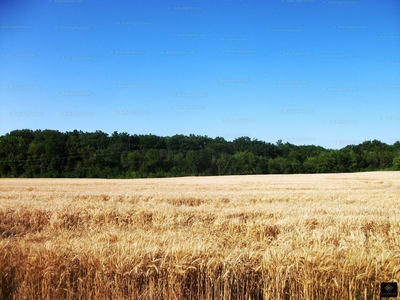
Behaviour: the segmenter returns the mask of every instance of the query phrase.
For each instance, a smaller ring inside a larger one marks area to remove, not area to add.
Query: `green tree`
[[[86,177],[123,178],[199,175],[290,173],[350,172],[374,170],[399,170],[400,142],[388,145],[377,140],[366,141],[358,145],[350,145],[338,150],[327,150],[320,146],[308,145],[298,146],[278,140],[275,145],[247,137],[240,137],[231,142],[219,137],[213,139],[206,136],[194,135],[175,135],[171,137],[162,137],[154,135],[131,135],[125,132],[119,133],[115,131],[110,136],[106,133],[99,131],[89,133],[75,130],[71,132],[62,133],[55,130],[31,130],[26,129],[13,131],[0,137],[0,177]]]
[[[217,168],[216,163],[217,159],[216,152],[212,149],[208,147],[205,148],[198,151],[199,167],[199,175],[203,175],[209,176],[218,174],[217,173]]]
[[[130,178],[136,178],[140,176],[139,174],[141,166],[140,161],[141,159],[139,150],[134,150],[134,151],[122,153],[121,156],[121,165],[125,173],[125,177]]]
[[[27,176],[38,177],[62,177],[67,162],[66,141],[66,135],[56,130],[38,130],[34,132],[35,137],[29,145],[27,152],[28,157],[25,164],[25,168]]]
[[[20,136],[12,136],[8,135],[0,139],[0,167],[1,177],[17,177],[21,176],[24,172],[24,168],[25,162],[27,156],[26,153],[29,146],[24,138]]]
[[[257,173],[257,159],[255,155],[251,152],[245,151],[240,151],[235,153],[232,157],[232,169],[234,174],[253,174]]]
[[[272,174],[285,174],[286,171],[287,173],[288,167],[288,162],[286,158],[280,156],[273,159],[271,157],[268,161],[268,165],[269,173]]]
[[[193,175],[197,176],[199,172],[199,168],[200,162],[199,157],[197,152],[193,150],[191,150],[187,152],[186,157],[186,167],[188,171],[189,175]]]
[[[182,176],[189,175],[189,174],[185,169],[186,161],[184,153],[180,152],[172,155],[170,165],[169,172],[170,176]]]
[[[397,156],[393,158],[392,165],[392,169],[396,171],[400,171],[400,154],[398,155]]]
[[[250,137],[246,136],[244,137],[239,137],[232,141],[232,146],[234,153],[247,151],[248,150],[250,149],[251,141]]]
[[[143,163],[140,171],[144,174],[155,176],[158,172],[162,170],[161,167],[160,151],[156,149],[149,149],[145,154],[143,158]]]
[[[229,172],[232,159],[231,155],[230,155],[226,153],[220,153],[218,158],[216,162],[217,169],[218,171],[218,175],[228,175],[231,173]]]

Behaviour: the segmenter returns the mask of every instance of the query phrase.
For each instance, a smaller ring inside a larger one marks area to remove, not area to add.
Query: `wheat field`
[[[267,175],[118,180],[88,179],[0,179],[0,299],[268,299],[379,299],[379,284],[383,281],[400,281],[400,172],[372,172],[347,174]]]

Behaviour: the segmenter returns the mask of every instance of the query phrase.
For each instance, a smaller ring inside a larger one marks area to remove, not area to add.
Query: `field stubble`
[[[379,282],[400,280],[400,172],[374,172],[349,174],[235,176],[121,180],[73,179],[0,179],[0,299],[297,299],[379,299]]]

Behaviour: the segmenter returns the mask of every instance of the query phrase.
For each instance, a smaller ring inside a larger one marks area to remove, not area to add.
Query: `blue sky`
[[[400,139],[400,0],[262,0],[142,1],[109,0],[105,1],[76,0],[16,1],[6,0],[0,2],[0,135],[16,129],[56,129],[64,132],[76,129],[84,131],[125,132],[132,134],[153,134],[164,136],[191,134],[223,137],[230,140],[243,136],[274,143],[280,139],[297,145],[313,144],[336,149],[374,139],[391,144]]]

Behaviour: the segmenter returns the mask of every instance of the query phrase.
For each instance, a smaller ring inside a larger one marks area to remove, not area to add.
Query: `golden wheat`
[[[73,179],[0,179],[0,299],[297,299],[379,299],[379,282],[400,280],[400,172],[374,172],[349,174],[236,176],[185,178],[121,180]]]

